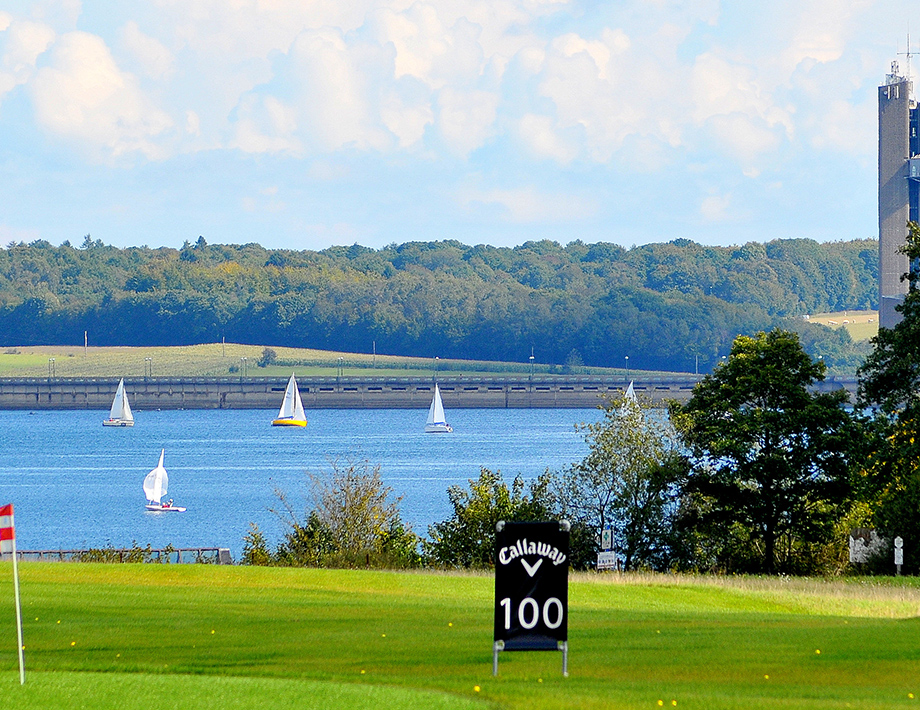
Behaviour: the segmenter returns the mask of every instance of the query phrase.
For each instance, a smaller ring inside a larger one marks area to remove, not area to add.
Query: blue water
[[[403,497],[400,507],[404,520],[423,536],[430,524],[451,516],[446,488],[478,477],[481,466],[501,471],[509,483],[517,473],[530,481],[548,468],[555,471],[582,458],[587,449],[574,424],[599,419],[599,410],[492,409],[449,411],[453,434],[423,434],[424,410],[310,410],[306,429],[269,426],[274,412],[259,410],[202,410],[138,412],[132,429],[103,428],[104,411],[0,412],[0,504],[15,503],[18,549],[81,549],[106,546],[128,546],[228,547],[237,560],[250,522],[256,522],[273,542],[280,538],[284,527],[268,509],[279,505],[274,490],[285,490],[291,501],[306,509],[306,473],[329,471],[331,460],[379,463],[383,482]],[[156,465],[161,448],[166,448],[165,466],[169,474],[169,497],[189,510],[184,513],[151,513],[144,510],[143,477]]]

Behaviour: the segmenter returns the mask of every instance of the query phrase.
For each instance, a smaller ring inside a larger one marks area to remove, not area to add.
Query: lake
[[[380,465],[382,481],[402,497],[402,518],[424,537],[430,524],[451,516],[447,487],[478,477],[480,466],[501,471],[509,484],[517,473],[529,481],[547,469],[556,470],[582,459],[588,449],[574,424],[601,418],[599,409],[461,409],[448,412],[453,434],[423,434],[425,410],[310,410],[306,429],[269,426],[275,411],[255,410],[136,411],[136,426],[129,429],[103,428],[104,411],[0,411],[0,504],[15,503],[18,549],[76,549],[131,546],[228,547],[238,561],[250,521],[258,524],[272,542],[279,540],[284,528],[268,509],[278,504],[273,491],[281,489],[306,510],[306,471],[317,473],[331,470],[330,461],[364,461]],[[189,509],[184,513],[145,512],[142,482],[164,447],[170,499]]]

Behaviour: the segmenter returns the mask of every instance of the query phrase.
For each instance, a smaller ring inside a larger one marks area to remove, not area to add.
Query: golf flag
[[[15,548],[15,538],[13,508],[12,503],[4,506],[0,507],[0,553],[13,553]]]
[[[10,553],[12,556],[17,627],[18,650],[20,673],[20,682],[24,685],[25,677],[22,630],[22,622],[18,571],[15,538],[13,504],[8,504],[0,507],[0,554]]]

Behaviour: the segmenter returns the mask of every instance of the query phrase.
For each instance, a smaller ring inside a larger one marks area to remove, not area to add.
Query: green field
[[[843,328],[847,330],[854,341],[868,340],[878,335],[878,311],[842,311],[830,313],[813,314],[809,317],[809,321],[833,328]]]
[[[916,579],[832,581],[664,576],[573,575],[570,587],[570,677],[562,678],[560,653],[502,653],[498,678],[491,676],[493,580],[487,575],[251,568],[243,567],[27,563],[20,566],[28,682],[18,686],[10,563],[0,565],[1,616],[0,689],[7,704],[18,708],[524,708],[703,708],[707,710],[775,708],[908,708],[920,704],[920,588]]]
[[[298,376],[429,377],[438,373],[445,376],[510,375],[530,375],[530,362],[495,362],[409,357],[328,351],[300,348],[272,347],[280,364],[263,367],[257,366],[265,348],[260,346],[224,343],[163,347],[100,347],[56,346],[0,347],[0,377],[113,378],[141,378],[151,373],[153,377],[239,377],[244,371],[247,377],[288,377],[294,370]],[[610,375],[623,377],[626,371],[621,368],[580,367],[574,374]],[[562,367],[535,363],[535,375],[562,374]],[[642,372],[646,375],[660,373]]]

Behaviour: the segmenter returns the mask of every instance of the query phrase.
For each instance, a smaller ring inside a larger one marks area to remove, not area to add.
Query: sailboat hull
[[[147,511],[160,512],[185,512],[187,507],[175,506],[170,506],[153,503],[148,503],[145,507]]]
[[[103,421],[103,426],[112,427],[134,427],[134,421],[132,420],[112,419]]]
[[[432,424],[426,424],[425,429],[424,428],[425,433],[452,433],[452,427],[448,424],[438,424],[434,423]]]
[[[272,426],[291,426],[304,427],[308,424],[306,420],[282,419],[276,419],[272,421]]]

